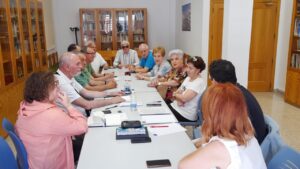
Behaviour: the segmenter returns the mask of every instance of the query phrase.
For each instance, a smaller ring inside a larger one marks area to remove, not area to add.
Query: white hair
[[[184,54],[182,50],[178,49],[174,49],[170,51],[168,55],[168,59],[171,59],[172,56],[175,55],[179,56],[180,59],[183,59]]]

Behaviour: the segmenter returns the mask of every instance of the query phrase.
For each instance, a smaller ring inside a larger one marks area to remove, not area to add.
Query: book
[[[147,127],[135,128],[124,128],[118,127],[120,128],[116,128],[116,138],[117,140],[122,139],[128,139],[140,137],[148,137],[148,132]]]

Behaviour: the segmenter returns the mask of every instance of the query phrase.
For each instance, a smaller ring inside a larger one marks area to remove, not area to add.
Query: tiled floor
[[[282,94],[275,92],[258,92],[253,94],[255,95],[255,96],[259,102],[264,112],[265,113],[271,116],[278,124],[280,128],[280,134],[285,142],[285,143],[299,151],[300,151],[300,108],[298,107],[293,106],[285,102],[284,101],[284,97]]]

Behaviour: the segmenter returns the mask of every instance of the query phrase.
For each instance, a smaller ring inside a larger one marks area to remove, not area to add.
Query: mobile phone
[[[159,160],[152,160],[146,161],[147,167],[150,168],[167,167],[171,166],[171,164],[169,160],[167,159],[161,159]]]
[[[103,110],[103,113],[106,114],[111,114],[112,113],[111,110]]]
[[[151,142],[151,138],[149,137],[137,137],[135,138],[131,138],[131,142],[132,144],[137,143],[146,143]]]
[[[162,106],[162,104],[160,103],[150,103],[146,104],[146,106],[151,107],[155,107]]]

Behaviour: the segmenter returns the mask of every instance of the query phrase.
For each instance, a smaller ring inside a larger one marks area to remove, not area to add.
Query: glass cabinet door
[[[112,11],[100,10],[99,13],[99,22],[100,40],[100,50],[111,50],[113,49],[112,27]]]
[[[13,82],[13,72],[12,67],[11,52],[11,48],[9,42],[8,24],[7,17],[6,5],[6,1],[4,0],[0,0],[0,42],[2,54],[3,71],[4,75],[4,81],[5,85],[7,85]]]
[[[14,47],[14,51],[16,62],[16,72],[17,72],[16,76],[19,78],[23,77],[24,75],[24,68],[22,55],[21,38],[21,33],[19,25],[19,21],[17,4],[17,0],[10,0],[10,17],[12,28],[13,41]]]
[[[39,46],[38,40],[37,27],[37,17],[35,5],[35,0],[30,0],[30,9],[31,25],[31,32],[33,43],[33,48],[34,60],[34,64],[36,68],[38,68],[40,67],[39,54],[38,50]]]
[[[124,10],[117,10],[116,13],[116,24],[117,40],[117,49],[121,49],[121,43],[123,40],[127,40],[128,42],[128,11]]]
[[[95,14],[94,10],[86,10],[82,11],[82,36],[83,44],[81,45],[85,45],[89,40],[96,41],[96,31],[95,18]]]
[[[22,21],[23,35],[24,40],[23,42],[26,61],[27,69],[27,73],[31,73],[33,70],[32,60],[31,53],[31,49],[32,49],[30,41],[29,27],[28,22],[27,8],[26,0],[20,0],[21,8]]]
[[[40,41],[41,50],[42,60],[42,65],[45,66],[47,65],[47,59],[46,46],[45,33],[44,29],[43,14],[42,2],[40,1],[38,1],[38,23],[39,31],[40,37],[39,35]]]
[[[144,20],[145,17],[144,10],[140,9],[142,10],[133,10],[132,13],[132,24],[133,42],[133,47],[131,48],[138,48],[140,43],[144,43],[146,38],[145,35],[145,30],[144,25],[145,27]]]

